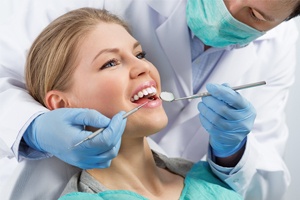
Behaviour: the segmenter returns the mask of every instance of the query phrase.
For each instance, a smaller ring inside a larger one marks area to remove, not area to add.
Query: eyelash
[[[100,69],[101,70],[111,67],[113,67],[119,64],[120,64],[119,60],[118,60],[114,58],[112,59],[111,59],[108,61],[103,65],[102,66]],[[110,64],[114,63],[113,64],[113,65]]]
[[[118,59],[112,58],[114,59],[111,59],[108,61],[103,65],[102,66],[100,69],[101,70],[111,67],[113,67],[120,64],[120,61]],[[136,57],[139,59],[144,59],[146,55],[146,52],[144,51],[141,52],[136,55]]]
[[[265,20],[262,20],[256,17],[251,9],[250,8],[249,13],[252,19],[259,22],[263,22]]]
[[[143,51],[139,53],[138,53],[136,57],[138,58],[138,56],[140,56],[142,57],[138,59],[142,59],[145,58],[146,54],[146,53],[147,52]]]

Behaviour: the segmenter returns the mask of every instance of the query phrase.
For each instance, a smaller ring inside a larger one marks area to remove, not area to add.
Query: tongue
[[[133,102],[137,104],[142,104],[146,102],[147,101],[148,101],[150,100],[146,98],[143,98],[139,99]]]

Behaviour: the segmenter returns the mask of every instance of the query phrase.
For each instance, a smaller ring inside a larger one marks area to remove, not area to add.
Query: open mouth
[[[152,101],[158,99],[157,92],[156,88],[152,86],[145,88],[140,91],[136,94],[131,97],[131,102],[136,103],[142,103],[146,101],[146,100],[150,100]]]

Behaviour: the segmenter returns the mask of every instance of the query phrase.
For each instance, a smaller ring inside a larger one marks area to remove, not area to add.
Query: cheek
[[[110,118],[114,116],[120,110],[121,102],[120,98],[123,96],[123,91],[121,86],[120,88],[120,83],[116,83],[116,81],[111,81],[109,82],[103,83],[98,86],[100,87],[94,88],[94,89],[90,96],[90,97],[95,99],[93,99],[89,100],[92,101],[93,109],[97,110],[106,116]]]
[[[76,85],[72,91],[73,96],[72,100],[74,107],[86,108],[93,109],[97,110],[107,117],[111,117],[117,112],[118,104],[117,106],[118,101],[118,97],[122,95],[121,93],[120,95],[121,89],[118,84],[114,81],[107,81],[103,80],[99,81],[86,81],[84,85]]]
[[[98,110],[100,112],[104,115],[110,118],[111,118],[117,113],[121,110],[122,107],[120,98],[118,97],[122,96],[121,91],[117,90],[118,89],[113,89],[113,87],[109,87],[112,85],[110,83],[105,89],[98,94],[98,102],[96,102],[94,109]]]
[[[151,73],[152,77],[156,82],[159,89],[161,86],[161,82],[159,73],[157,69],[154,65],[151,64],[152,68],[151,66]]]

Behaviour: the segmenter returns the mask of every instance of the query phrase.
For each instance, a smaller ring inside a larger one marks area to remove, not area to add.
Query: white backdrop
[[[292,181],[286,196],[285,200],[300,200],[300,155],[299,157],[300,149],[300,91],[300,39],[298,39],[298,59],[296,71],[296,79],[295,83],[292,88],[291,91],[287,107],[286,109],[287,113],[287,121],[290,131],[290,133],[286,149],[285,158],[287,164],[291,174]],[[298,29],[300,33],[300,17],[297,17],[296,20],[298,25]]]
[[[17,162],[16,159],[12,159],[2,158],[4,159],[0,159],[0,193],[2,188],[5,184],[7,179],[13,172],[14,166],[15,166]],[[8,2],[11,0],[0,0],[0,24],[9,21],[10,17],[11,17],[12,9],[11,4]],[[2,144],[0,143],[0,145],[4,145]],[[1,157],[1,153],[0,151],[0,155]],[[3,173],[4,172],[6,173]]]

